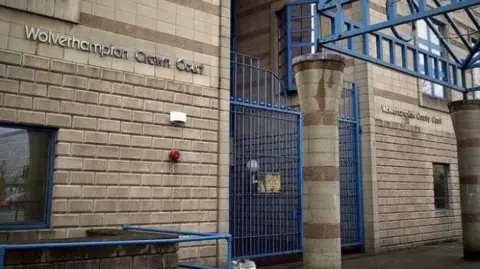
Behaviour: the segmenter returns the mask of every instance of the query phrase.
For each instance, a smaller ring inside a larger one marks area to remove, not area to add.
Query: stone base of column
[[[457,142],[458,160],[458,167],[460,186],[460,192],[461,208],[463,237],[464,259],[471,260],[480,260],[480,100],[463,100],[449,103],[450,111]]]
[[[303,267],[310,269],[341,269],[340,208],[339,159],[338,117],[339,111],[339,101],[343,85],[343,74],[345,62],[341,56],[330,54],[310,54],[296,57],[293,62],[297,90],[303,117],[303,177],[304,187],[303,200],[304,249],[303,258]]]

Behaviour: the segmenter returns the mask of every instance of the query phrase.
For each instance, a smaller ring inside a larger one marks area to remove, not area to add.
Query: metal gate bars
[[[259,67],[258,59],[235,53],[232,57],[231,118],[231,136],[230,207],[230,232],[233,238],[233,255],[236,259],[278,255],[302,252],[302,217],[301,213],[302,175],[301,153],[302,131],[301,115],[298,111],[288,108],[283,86],[275,74]]]
[[[341,241],[342,247],[363,247],[364,242],[363,235],[363,219],[362,196],[361,158],[360,151],[360,132],[358,100],[358,86],[354,83],[350,83],[346,82],[341,95],[339,115],[339,138],[340,176],[340,193],[341,215]]]

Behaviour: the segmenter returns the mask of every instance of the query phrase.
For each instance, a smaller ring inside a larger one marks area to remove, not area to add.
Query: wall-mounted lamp
[[[187,119],[186,113],[182,112],[177,112],[173,111],[171,112],[170,113],[170,122],[173,124],[182,124],[186,123],[186,119]]]
[[[259,181],[256,178],[256,173],[257,173],[259,169],[259,165],[258,161],[254,160],[249,160],[247,164],[247,168],[251,175],[252,183],[253,184],[255,184]]]

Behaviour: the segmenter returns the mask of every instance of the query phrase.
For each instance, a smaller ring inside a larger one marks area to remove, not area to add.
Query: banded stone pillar
[[[463,238],[464,258],[470,260],[480,260],[480,100],[462,100],[449,103],[449,108],[456,137],[457,142],[458,168],[460,183],[460,195]]]
[[[339,101],[343,86],[343,73],[345,66],[344,58],[338,55],[317,53],[296,57],[293,61],[297,91],[299,96],[300,106],[303,117],[303,178],[304,186],[303,201],[304,249],[303,260],[304,268],[341,269],[340,209],[339,158],[339,136],[338,125]]]

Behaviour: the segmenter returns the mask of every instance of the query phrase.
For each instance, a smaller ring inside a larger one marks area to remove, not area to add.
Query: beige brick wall
[[[374,98],[372,117],[376,118],[375,127],[371,129],[375,144],[375,150],[371,152],[375,155],[378,199],[374,206],[377,212],[378,223],[376,235],[379,252],[389,250],[459,238],[461,231],[460,204],[456,144],[453,128],[446,104],[448,102],[429,102],[419,89],[419,81],[412,77],[377,66],[372,66],[372,91]],[[449,210],[435,210],[433,187],[433,162],[450,164],[449,185]],[[440,124],[407,118],[382,112],[382,105],[402,109],[442,119]],[[381,8],[384,3],[378,3],[372,7],[372,21],[385,21],[385,10]],[[449,39],[454,51],[462,58],[466,53],[455,39]],[[398,28],[405,37],[411,33],[409,27]],[[460,93],[451,91],[453,101],[462,97]],[[384,57],[389,57],[388,47],[384,47]],[[458,23],[462,18],[456,16],[454,20]],[[407,14],[404,6],[400,13]],[[455,33],[450,29],[449,36]],[[467,86],[472,84],[467,80]]]
[[[394,249],[432,242],[458,238],[461,234],[460,202],[456,146],[456,141],[453,133],[440,131],[394,122],[376,120],[376,143],[378,190],[379,231],[380,245],[382,250]],[[433,162],[450,164],[450,170],[448,187],[449,209],[445,210],[435,210],[434,204],[433,181]]]
[[[79,24],[74,24],[21,11],[0,7],[0,121],[33,124],[58,128],[56,147],[52,228],[47,231],[28,232],[34,236],[59,238],[81,235],[85,229],[96,227],[118,227],[124,223],[157,227],[214,232],[228,232],[228,184],[229,80],[230,22],[230,1],[211,0],[190,2],[180,1],[140,1],[112,0],[108,1],[82,1]],[[136,62],[132,54],[128,60],[99,56],[95,54],[27,40],[24,31],[24,25],[34,26],[55,33],[90,41],[117,45],[133,53],[138,49],[156,56],[170,58],[173,64],[180,58],[192,63],[205,65],[203,75],[196,75],[171,68],[156,67]],[[225,252],[224,245],[215,246],[213,242],[184,244],[179,257],[186,259],[204,257],[209,265],[216,263],[217,250],[221,257]],[[187,124],[178,128],[169,123],[169,111],[182,111],[187,113]],[[182,154],[180,164],[169,163],[168,156],[171,147],[179,148]]]

